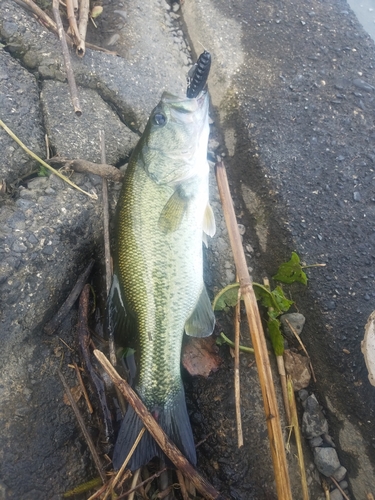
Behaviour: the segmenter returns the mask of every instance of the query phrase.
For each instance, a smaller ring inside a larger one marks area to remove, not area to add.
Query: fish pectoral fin
[[[208,240],[207,235],[203,230],[202,235],[202,241],[204,244],[207,249],[208,247]]]
[[[177,189],[169,199],[163,208],[159,218],[158,225],[161,230],[165,233],[175,232],[179,227],[181,223],[182,219],[187,208],[187,199],[182,197]]]
[[[114,339],[121,344],[121,339],[129,328],[129,318],[125,306],[118,277],[116,273],[114,273],[111,288],[108,297],[106,311],[106,325],[109,333],[113,333]]]
[[[186,322],[185,325],[185,331],[187,335],[194,337],[206,337],[212,334],[215,324],[215,318],[214,313],[212,309],[211,303],[204,285],[202,292],[195,308],[193,312]]]
[[[210,204],[207,204],[204,214],[203,223],[203,230],[208,236],[213,237],[216,231],[216,225],[214,215],[212,208]]]

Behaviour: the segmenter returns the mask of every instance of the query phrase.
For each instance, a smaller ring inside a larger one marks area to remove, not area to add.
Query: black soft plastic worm
[[[187,81],[187,94],[186,94],[188,98],[194,98],[198,96],[205,86],[207,81],[211,65],[211,56],[209,52],[205,50],[199,57],[196,64],[190,69],[188,74]]]

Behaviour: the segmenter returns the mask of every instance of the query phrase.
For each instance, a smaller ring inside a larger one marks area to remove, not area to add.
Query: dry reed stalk
[[[139,433],[132,447],[119,470],[112,483],[112,490],[113,490],[123,474],[125,469],[131,458],[143,435],[145,433],[146,429],[144,426]],[[139,476],[139,468],[137,471]]]
[[[234,327],[235,337],[234,360],[234,378],[235,400],[236,419],[237,431],[238,448],[243,447],[243,434],[242,429],[241,408],[240,385],[240,370],[239,366],[240,328],[241,321],[240,314],[240,308],[241,294],[239,288],[238,294],[238,298],[235,310]]]
[[[289,375],[287,378],[287,386],[289,406],[290,407],[291,421],[290,423],[294,431],[297,449],[298,458],[298,462],[300,470],[302,490],[302,500],[309,500],[309,496],[306,475],[302,445],[300,429],[298,419],[297,409],[295,399],[293,384],[292,380]]]
[[[81,41],[79,32],[75,15],[77,9],[74,8],[73,0],[66,0],[66,4],[67,14],[69,24],[69,28],[68,33],[70,30],[70,33],[73,39],[74,44],[78,47],[80,45]]]
[[[76,52],[79,57],[83,57],[85,53],[86,48],[85,47],[85,42],[87,30],[88,18],[89,18],[90,0],[80,0],[79,5],[79,18],[78,29],[80,37],[80,43],[78,44]]]
[[[246,262],[233,205],[223,161],[216,164],[216,176],[230,241],[240,285],[242,295],[245,305],[258,372],[263,399],[275,477],[277,495],[280,500],[291,500],[292,497],[284,444],[279,413],[269,358],[257,302]]]

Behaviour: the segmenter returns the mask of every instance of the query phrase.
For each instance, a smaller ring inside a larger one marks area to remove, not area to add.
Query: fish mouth
[[[201,91],[195,99],[196,99],[199,107],[201,108],[205,104],[208,92],[205,88],[204,90]]]
[[[192,98],[188,98],[184,96],[176,96],[166,91],[162,94],[161,101],[164,104],[173,108],[177,111],[184,113],[194,112],[198,109],[202,108],[205,104],[208,97],[208,93],[206,88],[199,93],[197,97]]]

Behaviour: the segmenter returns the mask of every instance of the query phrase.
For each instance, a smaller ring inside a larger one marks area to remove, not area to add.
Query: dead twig
[[[61,19],[59,11],[59,5],[58,0],[52,0],[52,8],[56,23],[58,31],[58,35],[61,43],[67,76],[68,81],[70,90],[71,98],[75,113],[78,117],[82,115],[82,111],[80,105],[78,96],[78,92],[72,68],[69,51],[66,38]]]
[[[58,370],[58,374],[61,380],[63,385],[72,408],[83,433],[87,443],[90,450],[95,464],[99,474],[104,484],[106,481],[106,477],[101,465],[99,457],[97,453],[93,442],[88,432],[81,415],[77,405],[72,395],[70,388],[67,383],[65,378],[60,370]]]
[[[139,468],[134,474],[134,476],[132,482],[131,487],[133,490],[129,495],[128,500],[133,500],[135,495],[136,489],[140,474],[141,469]],[[137,488],[138,489],[142,487]]]
[[[75,285],[65,301],[62,305],[59,310],[56,314],[44,327],[43,331],[51,336],[56,330],[67,315],[79,296],[83,288],[87,281],[92,269],[94,262],[92,258],[84,271],[79,277]]]
[[[77,378],[83,394],[88,408],[89,413],[91,414],[93,413],[93,409],[87,393],[86,388],[83,382],[79,367],[78,366],[76,362],[73,362],[74,370],[75,368]]]
[[[214,500],[220,498],[220,493],[197,472],[160,427],[139,398],[126,381],[121,378],[103,353],[95,349],[94,354],[114,383],[119,388],[121,392],[134,409],[143,422],[145,426],[160,447],[166,455],[181,472],[190,480],[191,480],[204,497],[210,500]]]
[[[112,489],[114,489],[118,481],[120,480],[123,473],[132,456],[142,437],[146,430],[144,426],[139,433],[132,447],[124,461],[120,469],[114,479],[112,485]]]
[[[52,31],[56,33],[57,33],[58,29],[56,23],[37,5],[31,0],[23,0],[23,3],[27,5],[30,10],[39,18],[40,18],[45,26]]]
[[[325,500],[330,500],[330,495],[328,483],[325,479],[323,479],[321,484],[324,492],[325,494]]]
[[[108,297],[111,285],[112,278],[111,259],[110,245],[109,228],[109,214],[108,191],[108,186],[107,179],[103,177],[102,180],[103,213],[104,240],[105,258],[106,296]],[[112,365],[116,367],[116,358],[114,340],[114,333],[111,327],[108,332],[109,336],[108,340],[109,342],[109,355]],[[99,135],[102,164],[106,164],[105,139],[104,130],[100,130]]]
[[[278,407],[269,358],[257,302],[249,273],[233,206],[224,164],[220,161],[216,165],[216,171],[217,181],[230,241],[241,289],[241,293],[245,304],[252,342],[254,348],[265,413],[275,477],[277,495],[280,500],[291,500],[292,498],[284,444]]]
[[[297,449],[298,458],[298,462],[300,470],[301,477],[302,493],[302,500],[309,500],[309,496],[306,475],[302,445],[300,429],[298,419],[297,409],[295,399],[293,384],[292,380],[290,376],[287,376],[287,387],[288,399],[290,411],[290,423],[294,431]]]
[[[24,144],[7,126],[0,118],[0,125],[8,134],[22,149],[39,163],[46,168],[59,177],[74,188],[93,199],[97,200],[97,194],[89,193],[83,190],[78,186],[76,185],[65,176],[53,168],[47,163],[39,157]]]
[[[107,180],[104,176],[102,179],[103,207],[103,214],[104,236],[105,257],[106,281],[106,294],[108,297],[110,289],[112,277],[111,262],[110,244],[109,233],[109,214],[108,191],[108,185]],[[102,164],[106,164],[105,144],[105,140],[104,131],[100,129],[99,133],[101,156]],[[112,360],[111,348],[110,350],[111,361],[114,365],[116,360]],[[114,354],[114,348],[112,344],[113,352]]]
[[[134,488],[132,488],[126,492],[116,497],[116,500],[120,500],[125,498],[130,494],[136,491],[146,485],[150,483],[155,479],[159,477],[163,472],[167,470],[166,468],[163,469],[157,472],[142,482],[137,484]]]
[[[66,0],[66,7],[68,20],[69,24],[69,28],[68,33],[69,31],[73,39],[74,44],[75,44],[77,48],[80,44],[81,42],[80,34],[78,28],[76,19],[75,14],[75,10],[78,10],[78,3],[77,5],[77,9],[74,8],[74,5],[73,0]]]
[[[350,500],[349,497],[348,497],[340,486],[338,482],[331,476],[330,478],[333,483],[334,483],[336,487],[340,492],[344,498],[346,500]]]
[[[237,303],[235,307],[234,322],[235,343],[234,354],[234,378],[235,400],[236,420],[237,428],[237,432],[238,448],[243,447],[243,435],[242,428],[241,409],[240,386],[240,374],[239,363],[240,331],[241,319],[240,315],[241,297],[241,293],[239,288],[238,293],[238,298]]]
[[[62,167],[82,173],[89,173],[100,176],[109,180],[117,182],[122,182],[124,175],[120,170],[115,167],[111,165],[105,164],[99,164],[95,163],[85,160],[79,159],[71,160],[66,158],[54,157],[47,162],[58,167]]]
[[[89,303],[90,285],[86,284],[82,290],[79,303],[78,332],[78,338],[85,367],[96,392],[101,406],[104,426],[106,438],[108,442],[112,442],[114,434],[111,415],[107,403],[105,386],[103,381],[95,370],[90,357],[90,348],[89,348],[91,339],[88,324],[88,315]]]
[[[41,9],[31,0],[14,0],[18,3],[23,7],[28,7],[29,10],[35,14],[42,24],[58,36],[58,29],[56,23]],[[97,51],[101,51],[108,54],[114,55],[118,55],[115,51],[111,51],[102,47],[97,46],[93,44],[85,42],[86,47]],[[68,46],[73,47],[74,44],[72,39],[66,33],[65,35]]]
[[[79,57],[83,57],[85,53],[85,43],[89,13],[90,4],[90,0],[80,0],[79,7],[79,20],[78,29],[80,37],[80,43],[77,47],[77,54]]]
[[[292,332],[299,343],[301,347],[306,355],[309,361],[309,363],[311,374],[313,378],[313,380],[316,384],[316,379],[315,374],[311,361],[310,357],[307,351],[298,334],[295,330],[287,318],[285,321],[288,326]]]
[[[183,476],[181,472],[178,469],[176,472],[179,484],[180,485],[181,493],[183,500],[189,500],[189,495],[185,485],[185,481]]]

